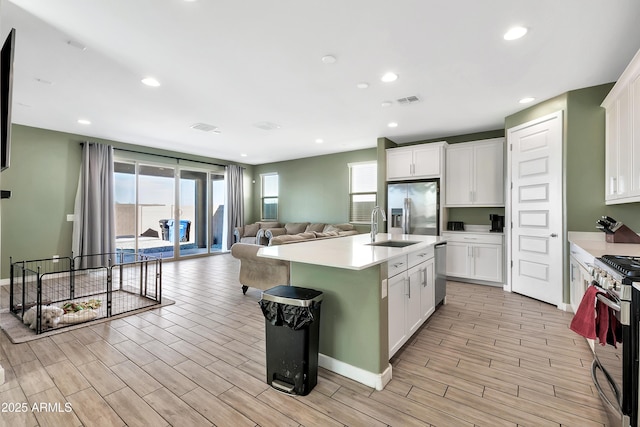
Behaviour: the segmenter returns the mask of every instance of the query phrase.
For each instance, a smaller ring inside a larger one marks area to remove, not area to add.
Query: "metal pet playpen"
[[[35,309],[35,333],[39,334],[53,327],[60,328],[87,321],[106,318],[147,307],[161,304],[162,260],[148,255],[132,253],[119,252],[117,253],[55,258],[14,262],[11,258],[10,293],[10,311],[22,320],[29,309]],[[50,309],[46,307],[56,307],[65,312],[56,321],[54,325],[48,324],[42,316]]]

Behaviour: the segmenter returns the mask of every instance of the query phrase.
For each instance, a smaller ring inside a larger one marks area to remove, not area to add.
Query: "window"
[[[224,242],[227,237],[223,227],[225,176],[221,167],[216,170],[199,169],[162,164],[140,163],[132,159],[121,158],[114,162],[116,225],[116,250],[124,252],[133,252],[165,258],[171,258],[222,251],[226,246]]]
[[[360,163],[353,163],[349,164],[350,187],[350,222],[359,223],[366,222],[367,224],[370,220],[371,213],[377,202],[377,162],[362,162]]]
[[[261,174],[261,216],[263,220],[277,220],[278,216],[278,173]]]

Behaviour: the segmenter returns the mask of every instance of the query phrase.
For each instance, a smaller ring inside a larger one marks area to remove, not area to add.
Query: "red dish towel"
[[[604,303],[599,300],[596,300],[596,333],[598,338],[601,345],[607,345],[607,334],[609,333],[610,325],[609,307]],[[616,317],[612,316],[614,319]]]
[[[608,344],[617,348],[617,343],[621,342],[621,334],[620,325],[615,315],[614,310],[598,299],[596,302],[596,311],[597,315],[596,322],[596,333],[598,337],[600,345],[604,346]]]
[[[596,330],[596,313],[595,309],[596,305],[596,295],[601,291],[593,285],[588,287],[570,324],[570,329],[582,336],[590,339],[594,339],[597,337]]]

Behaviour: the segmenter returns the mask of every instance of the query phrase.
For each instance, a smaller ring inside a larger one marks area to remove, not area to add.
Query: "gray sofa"
[[[317,239],[342,237],[357,234],[359,234],[352,224],[337,224],[315,223],[302,222],[300,223],[286,223],[283,227],[273,228],[266,228],[264,231],[264,238],[269,246],[286,244]]]
[[[257,252],[262,246],[254,244],[242,243],[235,243],[231,249],[232,256],[240,260],[241,264],[239,275],[239,281],[242,286],[243,293],[245,293],[249,287],[265,290],[278,285],[288,285],[290,282],[290,262],[257,256]]]
[[[264,230],[272,228],[278,228],[282,226],[279,222],[273,222],[261,221],[239,227],[235,227],[234,232],[234,243],[246,243],[262,245],[267,245],[268,241],[264,236]]]

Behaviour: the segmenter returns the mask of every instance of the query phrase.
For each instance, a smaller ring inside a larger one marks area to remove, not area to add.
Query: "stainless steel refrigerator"
[[[420,181],[396,183],[389,183],[387,198],[388,207],[387,224],[388,232],[394,234],[410,234],[439,235],[439,180],[430,180],[426,181]]]

